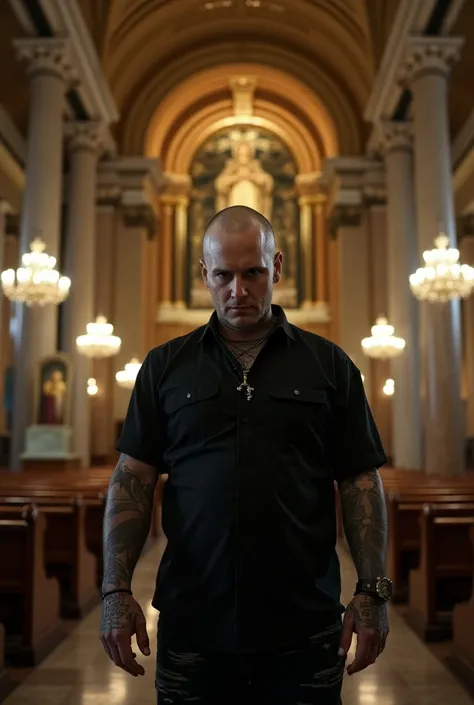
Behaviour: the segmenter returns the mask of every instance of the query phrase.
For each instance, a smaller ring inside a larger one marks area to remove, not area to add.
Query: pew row
[[[474,521],[474,504],[447,504],[425,505],[419,514],[420,524],[420,563],[418,568],[410,571],[407,621],[423,640],[428,641],[448,639],[452,634],[452,615],[454,606],[469,599],[473,588],[473,556],[469,533]]]
[[[473,589],[469,601],[459,603],[454,607],[453,614],[453,638],[451,648],[451,653],[449,658],[450,664],[454,671],[469,685],[470,689],[474,692],[474,573],[473,575]],[[474,564],[474,526],[472,526],[469,535],[473,551],[473,566]]]
[[[44,549],[44,537],[46,529],[46,518],[31,505],[27,507],[2,507],[0,514],[0,541],[2,548],[2,560],[0,564],[0,621],[4,624],[6,632],[6,655],[12,665],[35,666],[64,638],[65,634],[60,617],[60,588],[56,579],[47,577],[45,570]]]

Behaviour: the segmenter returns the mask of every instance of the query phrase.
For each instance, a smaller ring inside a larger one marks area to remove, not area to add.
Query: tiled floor
[[[154,678],[154,656],[139,658],[146,669],[146,675],[136,680],[111,664],[103,651],[98,638],[99,610],[95,609],[52,654],[4,701],[4,705],[155,705]],[[391,610],[391,633],[385,653],[375,665],[360,674],[344,679],[344,705],[474,705],[473,701],[432,654],[405,625],[401,617]],[[149,603],[161,549],[157,544],[146,556],[137,568],[134,586],[137,599],[145,606],[153,654],[156,642],[156,613]],[[343,582],[349,591],[354,584],[354,572],[350,562],[342,549]]]

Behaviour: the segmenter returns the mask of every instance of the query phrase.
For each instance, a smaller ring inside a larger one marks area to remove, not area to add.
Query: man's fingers
[[[362,634],[364,633],[358,635],[357,647],[354,661],[348,666],[347,671],[348,675],[351,675],[364,669],[371,663],[370,660],[371,649],[373,644],[373,636],[370,634]]]
[[[122,669],[131,675],[136,676],[123,662],[117,646],[114,642],[112,637],[111,640],[107,640],[107,644],[110,651],[110,656],[115,665]]]
[[[117,637],[116,644],[121,661],[126,670],[128,670],[131,674],[136,676],[144,674],[144,669],[134,658],[132,653],[130,637]]]
[[[146,625],[146,620],[143,614],[138,614],[135,620],[135,631],[137,644],[141,652],[146,656],[150,655],[149,640]]]
[[[339,656],[345,656],[349,650],[351,645],[353,636],[354,628],[354,618],[352,612],[346,612],[344,618],[343,622],[339,648]]]

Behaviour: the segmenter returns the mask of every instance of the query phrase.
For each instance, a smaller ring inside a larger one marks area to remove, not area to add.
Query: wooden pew
[[[86,518],[87,502],[77,498],[67,500],[55,497],[0,497],[0,513],[3,506],[20,506],[26,503],[34,503],[47,519],[44,548],[47,576],[57,578],[61,587],[61,614],[63,618],[74,619],[84,617],[99,601],[97,561],[96,557],[86,549]]]
[[[1,703],[9,688],[9,683],[8,674],[7,670],[5,666],[5,630],[4,625],[0,623],[0,701]]]
[[[457,489],[450,494],[447,489],[443,489],[443,495],[437,492],[431,493],[429,488],[417,493],[414,489],[407,490],[407,494],[395,494],[391,493],[387,499],[388,537],[387,564],[387,572],[393,582],[393,603],[406,602],[408,595],[408,577],[410,570],[418,567],[420,555],[420,525],[419,520],[420,512],[426,504],[434,503],[438,504],[455,503],[459,504],[474,503],[474,488],[471,493],[457,494]]]
[[[60,618],[60,591],[58,583],[54,578],[47,578],[44,567],[44,535],[46,527],[46,518],[32,506],[27,508],[11,507],[2,507],[0,522],[0,543],[2,547],[2,559],[0,563],[0,620],[5,626],[7,636],[6,641],[6,653],[9,661],[13,664],[28,666],[37,665],[59,642],[65,636]]]
[[[419,568],[410,572],[409,579],[409,598],[407,620],[416,632],[426,641],[440,640],[450,638],[452,631],[452,611],[455,604],[467,600],[472,591],[473,562],[472,547],[469,540],[469,531],[474,521],[474,504],[446,504],[444,505],[425,505],[420,514],[421,539]]]
[[[473,589],[469,601],[460,603],[455,606],[453,612],[453,637],[449,661],[453,669],[466,683],[473,692],[474,690],[474,573],[473,576]],[[473,552],[474,550],[474,527],[471,527],[470,536]]]

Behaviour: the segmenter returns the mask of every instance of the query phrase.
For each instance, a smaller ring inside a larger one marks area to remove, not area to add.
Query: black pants
[[[289,648],[250,655],[243,655],[205,650],[191,645],[177,647],[168,643],[167,627],[159,626],[156,684],[159,705],[276,705],[342,705],[340,699],[345,660],[337,655],[342,625],[338,622],[324,631]]]

